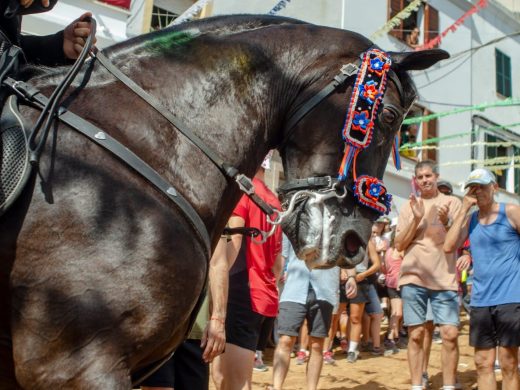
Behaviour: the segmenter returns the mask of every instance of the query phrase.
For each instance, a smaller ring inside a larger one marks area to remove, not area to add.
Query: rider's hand
[[[91,31],[91,24],[90,19],[93,15],[89,12],[86,12],[65,28],[64,35],[63,50],[66,58],[75,59],[79,56]],[[97,42],[95,38],[93,43]]]
[[[225,330],[225,323],[223,319],[212,318],[207,324],[201,341],[201,347],[204,349],[203,354],[203,359],[206,363],[210,363],[217,356],[223,353],[225,348],[226,341]]]
[[[34,0],[20,0],[20,4],[23,8],[27,8],[31,6],[34,2]],[[50,3],[50,0],[41,0],[41,2],[42,6],[46,8],[49,7]]]

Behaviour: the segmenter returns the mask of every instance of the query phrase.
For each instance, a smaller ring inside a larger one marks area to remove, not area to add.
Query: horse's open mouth
[[[346,256],[350,258],[354,257],[358,254],[359,250],[362,246],[362,241],[357,233],[353,231],[349,231],[345,236],[344,242],[344,246],[346,251]]]

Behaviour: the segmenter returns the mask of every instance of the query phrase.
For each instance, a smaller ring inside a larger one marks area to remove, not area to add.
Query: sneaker
[[[399,349],[395,342],[395,341],[387,339],[384,342],[385,351],[385,355],[397,354],[399,351]]]
[[[406,339],[404,339],[400,338],[396,343],[397,348],[401,350],[406,350],[407,348],[407,343]]]
[[[429,377],[427,372],[423,372],[422,375],[422,383],[423,389],[429,389]]]
[[[372,343],[368,342],[369,343],[365,343],[361,342],[359,346],[359,351],[362,352],[367,352],[371,351],[372,347]]]
[[[268,368],[263,362],[263,361],[262,357],[257,355],[255,358],[254,363],[253,370],[259,372],[264,372],[268,370]]]
[[[439,331],[434,331],[432,339],[432,342],[436,344],[442,344],[442,339]]]
[[[382,348],[380,347],[372,347],[370,351],[370,353],[374,356],[382,356],[384,352]]]
[[[265,365],[261,359],[255,359],[253,370],[259,372],[263,372],[268,371],[268,367]]]
[[[305,364],[306,359],[306,355],[305,351],[298,351],[296,355],[296,363],[297,365],[301,365]]]
[[[349,351],[347,354],[347,361],[350,363],[354,363],[358,360],[359,356],[359,352],[357,351]]]
[[[340,347],[342,351],[342,353],[347,354],[348,350],[348,341],[344,338],[340,340]]]
[[[323,353],[323,360],[324,364],[333,365],[337,364],[333,356],[333,352],[331,351],[327,351]]]

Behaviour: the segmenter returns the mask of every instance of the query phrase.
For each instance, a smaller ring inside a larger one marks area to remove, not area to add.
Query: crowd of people
[[[272,390],[282,389],[294,353],[295,364],[307,364],[307,389],[317,389],[323,364],[336,364],[332,349],[335,339],[344,352],[347,363],[355,364],[363,350],[377,356],[394,354],[406,348],[412,390],[429,388],[429,380],[427,372],[430,348],[437,326],[442,346],[443,390],[462,388],[457,378],[459,354],[458,344],[461,302],[470,315],[470,343],[475,349],[478,390],[496,390],[495,359],[501,364],[503,389],[519,390],[518,351],[520,338],[520,206],[495,202],[494,196],[498,189],[494,175],[483,168],[470,173],[465,185],[467,191],[462,201],[454,197],[449,182],[440,182],[435,163],[426,159],[415,166],[416,191],[401,209],[395,221],[382,217],[374,223],[364,260],[353,269],[342,270],[338,268],[310,270],[296,256],[289,241],[279,229],[261,245],[254,243],[255,237],[237,235],[221,238],[210,262],[210,288],[191,335],[178,349],[173,357],[141,385],[147,389],[205,389],[209,387],[210,371],[215,387],[220,390],[250,389],[254,370],[264,371],[263,351],[272,336],[276,342],[272,370]],[[2,6],[0,20],[2,28],[1,41],[23,46],[27,61],[50,65],[65,64],[78,56],[90,31],[89,14],[82,15],[61,33],[48,37],[24,37],[20,35],[20,13],[34,4],[32,0],[21,0],[19,13],[6,18],[6,5]],[[245,195],[237,205],[228,224],[229,228],[252,227],[265,231],[270,229],[264,213]],[[282,209],[276,195],[268,189],[263,180],[270,159],[266,159],[253,181],[257,195],[274,208]],[[37,4],[44,9],[52,8],[56,1],[43,0]],[[382,325],[385,321],[387,330],[382,336]]]
[[[450,182],[440,181],[435,163],[426,159],[415,166],[416,191],[393,220],[383,216],[374,223],[364,260],[353,269],[309,269],[296,255],[288,239],[279,232],[262,245],[253,243],[253,238],[235,237],[220,241],[229,248],[211,259],[228,256],[230,268],[227,315],[220,309],[217,319],[225,322],[225,350],[214,361],[212,369],[213,382],[216,389],[250,389],[254,371],[272,370],[272,390],[282,389],[291,364],[306,364],[307,389],[317,389],[323,364],[337,364],[338,355],[331,351],[336,344],[343,353],[345,364],[355,364],[363,351],[376,356],[387,356],[406,350],[412,390],[429,388],[428,366],[431,345],[436,336],[441,344],[443,390],[462,389],[457,376],[459,357],[458,344],[461,310],[466,309],[470,318],[470,344],[474,347],[478,386],[480,390],[496,389],[495,360],[497,356],[502,373],[503,389],[520,389],[518,369],[518,350],[520,336],[520,206],[496,204],[493,195],[498,189],[493,173],[483,169],[473,171],[466,182],[467,192],[462,202],[454,195]],[[266,229],[265,220],[257,206],[244,196],[233,213],[229,226],[253,226]],[[254,179],[259,195],[275,208],[281,207],[275,196],[263,183],[264,167]],[[263,351],[270,340],[276,344],[271,368],[263,360]],[[198,359],[207,374],[209,359],[202,359],[203,342]],[[163,388],[207,388],[208,376],[205,387],[178,386],[176,380]],[[187,369],[170,374],[172,378],[191,376]],[[210,274],[210,283],[219,283]],[[472,284],[471,304],[468,291]]]

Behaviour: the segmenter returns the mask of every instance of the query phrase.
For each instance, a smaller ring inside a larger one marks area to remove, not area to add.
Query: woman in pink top
[[[386,251],[382,269],[385,274],[385,283],[390,301],[391,313],[387,336],[387,340],[385,340],[385,348],[396,354],[399,350],[397,344],[399,340],[399,331],[403,313],[403,309],[402,302],[398,288],[398,282],[401,265],[403,259],[402,252],[398,252],[393,245]]]

